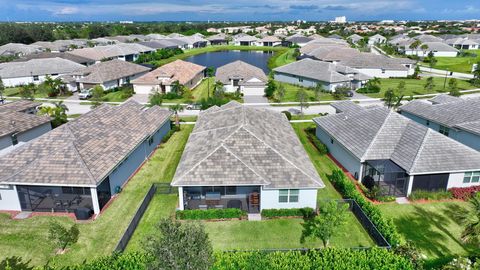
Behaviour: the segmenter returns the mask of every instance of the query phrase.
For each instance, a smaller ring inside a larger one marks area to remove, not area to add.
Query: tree
[[[177,80],[171,84],[171,92],[172,92],[178,95],[178,96],[182,96],[184,92],[185,86],[183,85]]]
[[[419,66],[417,64],[414,70],[413,77],[414,78],[418,78],[421,71]]]
[[[60,101],[58,102],[53,102],[54,106],[54,107],[49,106],[45,106],[40,109],[39,114],[42,115],[47,115],[53,119],[51,121],[53,128],[55,128],[63,124],[68,122],[68,117],[66,113],[68,110],[67,106],[62,102],[64,101]]]
[[[207,77],[207,97],[210,97],[210,81],[213,76],[214,76],[215,72],[215,71],[214,67],[207,67],[205,71],[205,73]]]
[[[392,88],[388,88],[385,92],[383,101],[384,99],[385,104],[388,108],[392,108],[394,105],[396,101],[396,96],[394,90]]]
[[[77,242],[79,237],[79,230],[77,225],[75,224],[69,228],[64,227],[59,223],[55,221],[50,223],[49,232],[49,239],[55,242],[55,244],[61,251],[65,251],[67,247]]]
[[[176,105],[171,105],[169,108],[173,113],[174,111],[176,124],[179,128],[180,123],[179,122],[179,117],[178,113],[183,111],[184,109],[184,107],[180,104],[174,104]]]
[[[423,55],[425,55],[427,50],[429,49],[429,46],[427,44],[423,44],[419,47],[422,49],[423,53]]]
[[[104,95],[105,94],[104,91],[103,87],[99,85],[95,85],[91,90],[92,94],[92,96],[90,100],[92,101],[93,105],[90,107],[95,108],[101,105],[101,102]]]
[[[55,97],[59,95],[60,94],[64,94],[63,91],[63,82],[58,78],[54,79],[50,76],[47,75],[43,84],[45,86],[47,94],[50,97]]]
[[[432,56],[432,57],[429,58],[429,66],[431,70],[437,63],[438,62],[436,58]]]
[[[416,40],[410,44],[409,47],[411,50],[415,50],[420,46],[422,42],[420,40]],[[418,56],[418,52],[416,52],[417,57]]]
[[[28,99],[33,100],[36,87],[37,86],[33,83],[31,83],[24,85],[20,86],[19,93],[22,99]]]
[[[428,77],[426,80],[426,82],[424,86],[424,89],[429,90],[433,90],[431,89],[435,88],[434,78],[432,77]]]
[[[399,96],[403,96],[406,88],[406,84],[405,81],[400,81],[398,85],[397,86],[397,93]]]
[[[458,88],[457,78],[450,78],[448,82],[449,95],[457,97],[459,97],[461,94]]]
[[[277,88],[274,80],[273,79],[269,79],[266,86],[264,90],[265,96],[268,98],[273,97],[274,93],[275,93],[276,89]]]
[[[300,106],[301,110],[301,114],[303,114],[303,109],[309,107],[308,100],[308,95],[305,89],[301,88],[301,89],[297,91],[296,95],[296,99]]]
[[[286,93],[286,89],[284,85],[283,84],[279,84],[277,90],[275,92],[275,99],[279,102],[281,102],[283,99]]]
[[[466,243],[474,244],[475,245],[480,246],[480,193],[478,192],[469,200],[470,207],[469,211],[464,215],[463,219],[463,223],[467,224],[461,235],[461,240]]]
[[[17,256],[13,256],[11,257],[7,257],[0,261],[0,269],[9,270],[33,270],[33,267],[29,265],[30,261],[24,262],[22,258]]]
[[[190,222],[183,223],[170,219],[166,218],[160,220],[156,227],[154,232],[146,238],[145,245],[147,252],[152,255],[153,260],[149,265],[149,269],[179,270],[177,269],[194,270],[206,270],[211,268],[213,264],[213,250],[207,234],[202,224]]]
[[[319,101],[321,97],[321,93],[325,91],[325,90],[322,84],[321,83],[317,83],[313,90],[314,91],[315,99],[315,100]]]
[[[0,104],[4,102],[4,100],[3,96],[5,88],[2,78],[0,76]]]
[[[161,106],[161,105],[163,101],[163,96],[160,92],[160,91],[154,88],[153,87],[150,93],[148,99],[149,97],[149,102],[150,106],[155,106],[153,105]]]
[[[331,201],[324,203],[320,206],[320,213],[316,217],[306,220],[302,225],[303,229],[300,241],[302,243],[304,243],[306,238],[312,237],[320,239],[322,242],[324,247],[327,247],[329,243],[331,238],[338,232],[340,227],[346,223],[348,204],[342,203],[338,203],[337,201],[331,200]]]

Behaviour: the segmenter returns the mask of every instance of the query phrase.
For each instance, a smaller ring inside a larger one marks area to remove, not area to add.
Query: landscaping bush
[[[381,211],[370,202],[365,199],[361,193],[357,190],[355,185],[353,182],[346,178],[345,174],[339,169],[333,171],[329,178],[332,183],[335,187],[342,195],[345,199],[351,199],[355,200],[369,218],[372,221],[379,231],[392,246],[396,246],[402,243],[402,240],[395,227],[391,219],[387,219],[382,215]]]
[[[292,118],[292,116],[290,112],[288,111],[282,111],[282,113],[286,115],[287,119],[290,121]]]
[[[411,200],[436,200],[449,199],[453,198],[452,193],[448,191],[432,191],[420,190],[416,190],[411,193],[408,198]]]
[[[329,153],[329,151],[326,145],[321,142],[316,135],[315,128],[311,127],[313,128],[309,128],[305,129],[305,134],[306,132],[307,137],[310,141],[317,149],[321,155],[325,155]]]
[[[169,92],[162,95],[163,100],[164,99],[168,99],[169,100],[174,99],[178,99],[182,98],[182,96],[174,92]]]
[[[161,142],[164,143],[166,143],[175,132],[179,131],[179,127],[175,125],[171,124],[171,128],[164,137],[163,137]]]
[[[392,202],[396,201],[396,197],[394,196],[378,196],[376,199],[377,201],[382,202]]]
[[[303,208],[299,208],[283,209],[263,209],[261,213],[262,217],[270,218],[275,217],[302,217],[308,219],[314,216],[315,216],[315,210],[311,208],[307,207]]]
[[[450,188],[449,191],[452,195],[453,198],[463,200],[469,200],[475,193],[480,191],[480,184],[479,186],[475,186],[459,188]]]
[[[366,94],[371,93],[379,93],[381,89],[380,86],[376,85],[371,85],[368,87],[364,87],[360,88],[355,92],[360,93]]]
[[[41,269],[48,270],[122,270],[127,269],[140,270],[144,270],[148,269],[146,264],[152,260],[151,257],[143,253],[138,253],[134,252],[132,253],[115,253],[111,255],[107,256],[100,257],[86,263],[69,266],[62,267],[58,267],[48,265]]]
[[[246,212],[239,209],[233,208],[228,208],[226,209],[218,209],[196,210],[185,210],[176,212],[176,218],[182,220],[199,220],[220,219],[240,218],[246,215]]]
[[[415,269],[411,262],[406,258],[402,256],[385,249],[376,248],[360,250],[344,249],[327,248],[319,250],[312,250],[305,252],[298,251],[278,252],[274,252],[268,253],[259,251],[243,252],[234,252],[216,253],[213,270],[262,269],[300,269],[304,270],[317,269],[334,269],[339,270],[362,269],[384,269],[411,270]]]

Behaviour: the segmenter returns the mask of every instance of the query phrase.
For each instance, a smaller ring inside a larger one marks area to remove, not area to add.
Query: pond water
[[[192,56],[183,60],[208,67],[214,67],[215,69],[219,67],[237,60],[240,60],[260,68],[267,74],[269,73],[268,60],[273,56],[273,52],[263,51],[248,51],[228,50],[230,51],[225,51],[209,52]]]

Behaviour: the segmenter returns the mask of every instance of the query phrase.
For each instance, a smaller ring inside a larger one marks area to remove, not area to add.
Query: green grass
[[[180,122],[196,122],[196,121],[198,117],[196,116],[180,116]],[[174,118],[175,117],[171,118],[174,119]]]
[[[284,52],[279,51],[272,56],[269,61],[269,68],[271,69],[285,65],[296,61],[296,57],[294,55],[295,50],[294,48],[290,48]]]
[[[227,250],[240,249],[244,250],[261,249],[312,248],[316,248],[323,247],[321,241],[314,239],[308,239],[304,244],[300,243],[300,239],[302,231],[302,219],[271,219],[273,220],[251,221],[242,220],[238,221],[208,222],[203,222],[212,244],[215,250]],[[346,224],[338,228],[337,233],[330,241],[331,246],[344,248],[355,247],[365,247],[374,246],[374,243],[353,214],[349,213],[347,216]]]
[[[480,60],[480,50],[468,50],[467,52],[473,53],[477,55],[476,57],[436,57],[437,61],[438,61],[434,68],[464,73],[472,73],[472,65],[478,63]]]
[[[197,48],[193,49],[185,50],[183,54],[176,55],[172,57],[150,63],[158,67],[163,65],[174,61],[178,59],[184,59],[192,56],[209,52],[212,52],[228,50],[256,51],[270,51],[283,53],[289,48],[281,47],[275,47],[253,46],[244,46],[224,45],[219,46],[209,46],[202,48]]]
[[[207,91],[209,88],[210,92],[210,96],[212,96],[213,92],[213,87],[215,82],[215,78],[213,77],[211,78],[206,78],[204,79],[194,88],[191,91],[193,98],[191,99],[180,98],[178,99],[163,99],[163,103],[187,103],[198,102],[202,99],[206,99],[208,97],[208,93]]]
[[[133,215],[152,183],[157,182],[170,182],[180,158],[184,147],[193,126],[183,126],[181,131],[173,135],[167,143],[163,144],[145,165],[130,181],[122,192],[100,216],[94,222],[79,223],[80,235],[79,241],[64,255],[54,255],[54,247],[48,239],[48,225],[50,221],[55,220],[67,225],[72,225],[74,220],[64,217],[36,217],[23,220],[11,220],[4,214],[0,215],[0,259],[11,256],[20,256],[36,265],[43,265],[49,260],[53,263],[61,265],[67,265],[78,263],[111,253],[127,226]],[[177,198],[172,194],[158,205],[167,212],[173,211]]]
[[[319,100],[316,100],[314,92],[311,89],[296,85],[282,82],[275,81],[277,87],[281,85],[285,86],[285,96],[279,101],[282,102],[296,102],[297,100],[296,96],[298,91],[301,89],[307,90],[306,91],[310,101],[331,101],[335,100],[331,94],[329,93],[321,93],[320,96]]]
[[[20,97],[20,92],[19,94],[20,88],[21,87],[8,87],[10,88],[5,88],[3,95],[6,97]],[[45,92],[37,90],[35,94],[34,93],[34,98],[39,98],[46,99],[50,98]],[[64,99],[69,97],[72,95],[68,95],[60,96],[60,95],[56,97],[52,97],[51,99]]]
[[[122,102],[130,98],[130,96],[127,92],[126,94],[127,89],[122,89],[117,91],[116,91],[105,94],[102,98],[102,101],[107,102]]]
[[[444,82],[444,78],[438,77],[433,77],[434,82],[435,86],[432,90],[428,90],[424,88],[426,81],[426,77],[422,77],[420,80],[416,79],[404,79],[384,78],[380,79],[381,83],[380,85],[381,89],[380,93],[363,94],[375,98],[380,98],[384,97],[384,93],[390,88],[395,89],[397,88],[400,81],[404,81],[406,85],[405,90],[405,96],[428,94],[443,93],[448,93],[448,78],[446,84],[446,89],[443,89]],[[463,90],[474,89],[475,87],[467,81],[463,80],[457,79],[457,83],[459,90]]]
[[[431,266],[437,266],[450,260],[455,256],[464,256],[474,254],[480,252],[478,248],[476,249],[472,246],[466,245],[460,241],[460,236],[463,229],[464,225],[459,218],[469,208],[468,203],[464,202],[434,202],[430,203],[413,203],[404,205],[394,204],[383,204],[378,206],[386,217],[392,218],[398,230],[404,238],[413,242],[420,250],[422,254],[426,256],[427,265]]]
[[[292,120],[310,120],[314,118],[319,117],[319,115],[315,114],[313,115],[292,115],[291,121]]]
[[[70,118],[77,118],[81,116],[83,114],[68,114],[67,117]]]

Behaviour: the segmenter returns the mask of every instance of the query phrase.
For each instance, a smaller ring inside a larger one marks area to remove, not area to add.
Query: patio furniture
[[[233,208],[242,209],[242,202],[239,200],[229,200],[227,204],[227,208]]]
[[[74,210],[75,216],[77,220],[87,220],[91,217],[93,210],[85,207],[80,207]]]
[[[224,207],[224,205],[220,204],[219,205],[215,205],[214,208],[217,209],[223,209]]]
[[[213,207],[214,206],[220,203],[221,198],[221,194],[218,192],[207,192],[205,198],[206,204]]]
[[[208,205],[200,205],[199,204],[198,209],[203,210],[207,210],[208,209]]]

